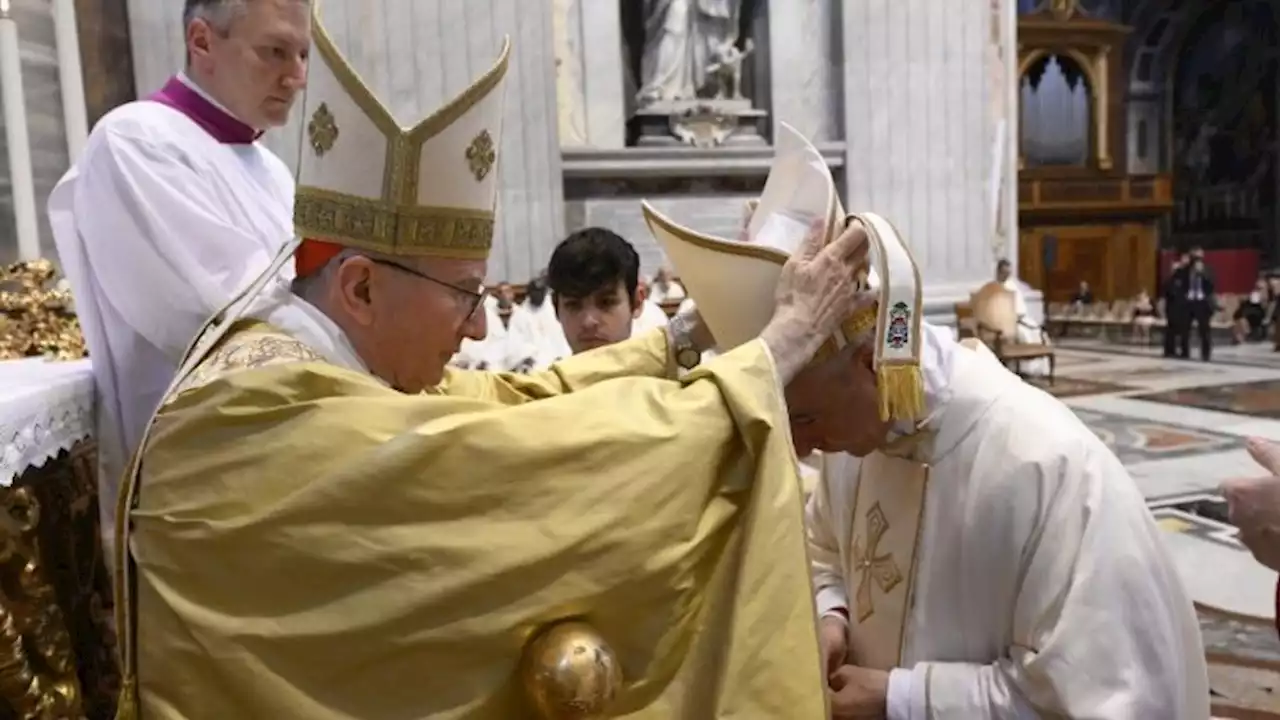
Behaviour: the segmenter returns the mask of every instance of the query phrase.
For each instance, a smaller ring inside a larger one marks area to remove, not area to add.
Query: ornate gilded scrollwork
[[[27,471],[13,487],[0,488],[0,717],[16,717],[25,720],[74,720],[110,717],[114,712],[117,675],[113,659],[114,637],[108,625],[107,580],[101,552],[92,443],[83,443],[40,468]]]
[[[5,490],[0,498],[0,617],[0,690],[14,711],[25,720],[48,720],[84,717],[78,676],[66,623],[55,592],[44,572],[39,536],[41,507],[30,487],[13,487]]]
[[[542,720],[599,720],[610,717],[610,709],[622,686],[622,672],[614,652],[594,628],[581,621],[567,621],[552,626],[539,634],[527,645],[523,655],[521,673],[526,695],[536,714]]]

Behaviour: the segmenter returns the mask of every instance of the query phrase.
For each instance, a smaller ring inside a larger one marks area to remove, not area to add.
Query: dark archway
[[[1208,250],[1255,249],[1270,256],[1277,228],[1276,124],[1276,9],[1272,3],[1236,0],[1232,2],[1210,2],[1187,29],[1170,66],[1170,169],[1173,173],[1175,204],[1167,246],[1173,248],[1200,246]]]

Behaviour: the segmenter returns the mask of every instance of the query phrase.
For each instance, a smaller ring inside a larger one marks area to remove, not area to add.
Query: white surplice
[[[451,360],[451,364],[460,368],[489,370],[497,372],[506,371],[509,357],[508,338],[509,333],[507,327],[503,324],[497,301],[490,302],[486,299],[483,309],[486,315],[486,335],[482,340],[463,339],[459,350]]]
[[[77,313],[86,335],[99,395],[97,440],[104,529],[112,527],[118,482],[150,416],[175,373],[183,353],[202,323],[268,266],[277,249],[291,238],[294,178],[283,162],[260,144],[222,144],[183,113],[159,102],[139,101],[118,107],[97,122],[82,156],[56,186],[49,199],[48,211],[61,265],[74,290]],[[181,80],[213,103],[209,97],[180,75]]]
[[[1045,717],[1204,720],[1209,713],[1206,663],[1196,613],[1140,492],[1115,456],[1064,404],[1013,376],[984,349],[962,348],[938,333],[929,333],[932,353],[941,347],[949,367],[941,381],[925,372],[926,387],[934,385],[926,428],[896,444],[910,446],[910,457],[826,455],[823,475],[806,508],[813,578],[820,615],[844,607],[849,615],[850,662],[890,670],[889,720],[926,720]]]
[[[633,321],[631,335],[636,336],[644,333],[650,330],[667,326],[669,320],[662,308],[653,301],[647,299],[642,302],[641,312]]]
[[[572,354],[551,302],[547,299],[539,306],[533,306],[527,298],[523,303],[514,307],[508,328],[509,340],[509,365],[514,368],[525,362],[531,362],[531,370],[544,370],[555,362]]]

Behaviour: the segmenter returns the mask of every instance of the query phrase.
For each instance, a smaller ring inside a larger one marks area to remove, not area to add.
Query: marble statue
[[[751,50],[749,45],[744,50],[737,47],[743,0],[644,0],[644,42],[637,102],[640,107],[706,98],[711,99],[740,99],[741,59]]]

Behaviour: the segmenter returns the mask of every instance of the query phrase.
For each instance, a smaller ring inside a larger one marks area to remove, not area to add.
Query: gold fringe
[[[917,420],[924,414],[925,408],[923,382],[921,370],[917,364],[884,363],[878,368],[877,379],[880,408],[880,416],[882,420]]]
[[[126,674],[123,680],[119,696],[115,720],[138,720],[140,714],[137,703],[136,690],[136,679],[130,674]]]

